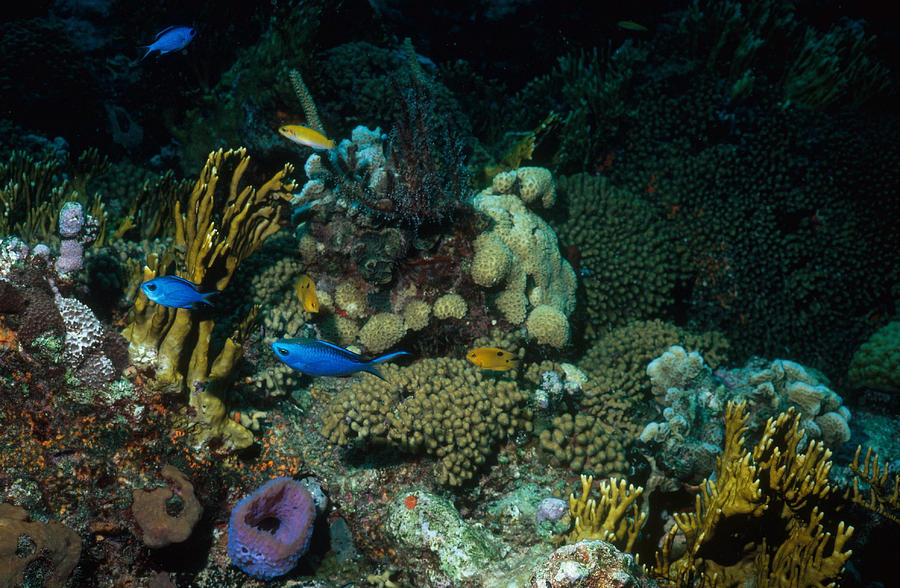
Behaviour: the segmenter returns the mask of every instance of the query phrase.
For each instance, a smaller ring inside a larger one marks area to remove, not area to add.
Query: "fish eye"
[[[146,284],[146,288],[151,291],[155,291],[157,287],[155,284]]]
[[[288,350],[286,348],[282,347],[278,347],[276,348],[279,354],[285,356],[289,354]]]
[[[496,353],[497,357],[501,357],[503,356],[503,352],[501,351],[499,351]]]

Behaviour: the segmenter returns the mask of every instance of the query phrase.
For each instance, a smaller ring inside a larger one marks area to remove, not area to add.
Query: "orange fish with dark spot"
[[[471,350],[467,355],[467,359],[475,365],[483,369],[502,371],[508,370],[517,367],[519,360],[517,356],[510,352],[498,348],[486,347]]]

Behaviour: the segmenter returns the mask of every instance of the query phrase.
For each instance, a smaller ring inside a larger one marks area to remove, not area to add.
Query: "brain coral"
[[[473,201],[474,208],[493,220],[491,228],[476,240],[477,246],[472,269],[472,279],[484,287],[502,283],[503,289],[495,300],[495,306],[503,312],[507,321],[515,325],[523,324],[529,309],[543,305],[554,307],[567,321],[575,306],[575,291],[577,283],[574,271],[567,261],[562,259],[555,232],[544,220],[527,208],[521,194],[522,182],[508,182],[509,174],[497,174],[493,185],[476,196]],[[561,342],[558,336],[554,342]]]
[[[499,379],[473,367],[464,360],[440,358],[425,359],[409,367],[385,366],[382,371],[387,381],[355,383],[337,395],[328,408],[324,420],[323,434],[335,443],[346,443],[354,437],[391,443],[409,452],[423,452],[435,459],[435,473],[440,484],[459,485],[473,477],[481,465],[495,453],[497,445],[519,430],[531,431],[531,413],[526,406],[529,394],[517,387],[515,381]]]

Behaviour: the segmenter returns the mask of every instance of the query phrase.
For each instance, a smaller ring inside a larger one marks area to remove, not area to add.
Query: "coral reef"
[[[595,498],[589,498],[594,477],[581,474],[581,494],[579,498],[570,493],[568,505],[573,519],[573,530],[565,537],[568,544],[587,539],[598,539],[612,543],[627,553],[631,553],[635,542],[647,518],[647,513],[640,508],[640,499],[643,493],[643,488],[636,488],[622,479],[612,478],[608,481],[601,482],[599,503]]]
[[[529,588],[586,588],[598,586],[627,586],[637,588],[656,588],[657,584],[644,574],[633,558],[621,552],[608,542],[599,540],[584,540],[574,544],[560,547],[535,569],[530,579]]]
[[[148,547],[159,548],[185,541],[191,534],[202,514],[203,510],[194,492],[193,484],[176,468],[168,465],[162,468],[160,475],[166,482],[168,486],[154,489],[134,489],[131,511],[142,533],[141,541]],[[181,499],[181,510],[175,517],[167,512],[167,503],[175,494]]]
[[[299,558],[306,552],[312,532],[316,513],[315,503],[307,487],[293,479],[282,477],[270,481],[240,501],[233,509],[229,524],[228,554],[234,564],[253,577],[263,580],[268,580],[285,574],[294,568]]]
[[[33,569],[39,567],[40,562],[45,561],[50,569],[37,581],[48,588],[61,588],[65,586],[69,577],[79,560],[82,548],[80,536],[63,524],[54,522],[46,523],[29,520],[28,514],[23,508],[5,503],[0,503],[0,583],[6,586],[25,585],[25,570],[32,569],[28,579],[34,581]]]

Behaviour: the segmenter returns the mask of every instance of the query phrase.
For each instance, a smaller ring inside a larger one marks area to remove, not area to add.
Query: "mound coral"
[[[311,494],[303,484],[290,478],[283,477],[271,480],[239,502],[232,511],[229,523],[228,554],[234,564],[253,577],[263,580],[268,580],[285,574],[295,567],[298,560],[307,550],[316,514],[315,503]]]
[[[544,220],[527,208],[522,193],[523,189],[532,201],[539,199],[552,204],[553,183],[545,174],[532,171],[519,180],[515,172],[508,172],[496,175],[491,186],[473,199],[474,207],[493,221],[492,227],[475,240],[475,256],[472,262],[472,280],[487,289],[500,285],[502,289],[493,302],[510,323],[517,326],[525,322],[529,309],[544,306],[557,310],[552,319],[548,312],[540,311],[537,319],[526,324],[529,336],[543,343],[562,348],[568,341],[568,318],[575,308],[575,292],[577,281],[571,265],[562,259],[555,232]]]
[[[330,404],[324,417],[323,434],[333,442],[345,445],[353,439],[387,442],[411,453],[424,452],[436,459],[435,472],[440,484],[457,486],[474,477],[477,471],[495,452],[497,445],[520,430],[531,431],[531,412],[526,407],[529,395],[512,381],[497,379],[473,367],[465,360],[441,358],[423,360],[409,367],[385,366],[382,371],[387,381],[358,382],[338,394]]]
[[[848,372],[848,380],[852,386],[864,386],[888,392],[900,392],[900,321],[894,321],[876,331],[854,354]]]

